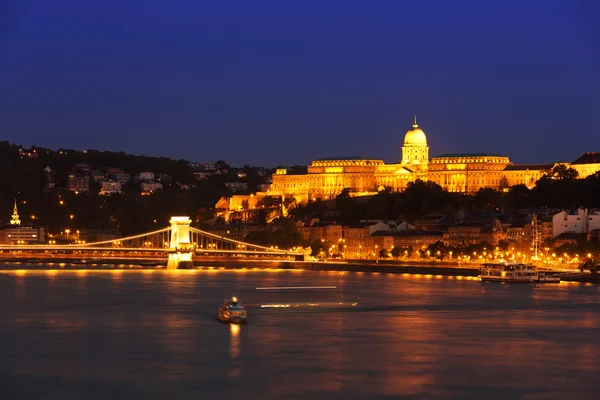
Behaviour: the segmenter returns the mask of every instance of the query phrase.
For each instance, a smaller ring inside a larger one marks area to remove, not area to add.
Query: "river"
[[[205,271],[124,270],[102,271],[12,271],[0,274],[0,398],[5,399],[495,399],[596,399],[600,390],[600,286],[572,283],[538,285],[483,283],[472,278],[419,275],[292,271]],[[216,312],[224,298],[233,295],[248,304],[250,323],[233,327],[216,321]],[[282,309],[260,308],[262,304],[295,303],[322,303],[357,302],[351,309],[339,310],[317,306]],[[336,288],[289,291],[256,289],[283,286],[324,286]]]

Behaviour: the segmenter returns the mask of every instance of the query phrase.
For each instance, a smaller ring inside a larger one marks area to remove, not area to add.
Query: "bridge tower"
[[[167,267],[168,269],[189,268],[193,266],[192,257],[195,249],[190,241],[190,232],[189,228],[191,223],[190,217],[171,217],[170,221],[171,227],[170,250]]]

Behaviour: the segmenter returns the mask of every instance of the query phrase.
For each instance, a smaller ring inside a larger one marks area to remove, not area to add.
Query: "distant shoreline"
[[[339,261],[331,262],[307,262],[287,260],[259,260],[228,258],[217,258],[205,260],[194,260],[194,269],[203,270],[252,270],[257,271],[274,269],[345,272],[404,274],[477,277],[480,269],[470,266],[459,266],[455,263],[434,265],[418,262],[398,264],[384,261],[380,262]],[[160,259],[151,260],[145,259],[115,259],[105,260],[87,259],[57,258],[47,259],[34,258],[30,259],[0,259],[0,272],[5,271],[23,270],[22,265],[29,265],[28,270],[123,270],[166,269],[166,260]],[[565,273],[561,275],[561,281],[588,283],[600,283],[600,275],[573,273]]]
[[[374,272],[400,274],[404,273],[417,274],[447,275],[460,276],[478,276],[478,268],[466,268],[449,265],[441,265],[413,264],[415,265],[368,262],[317,262],[307,262],[287,260],[271,260],[263,259],[259,260],[228,258],[194,260],[194,268],[199,269],[209,268],[230,269],[246,269],[261,270],[278,269],[324,271],[355,272]],[[34,258],[0,259],[0,270],[18,270],[20,265],[31,265],[28,269],[35,270],[61,269],[68,270],[86,269],[91,270],[130,269],[166,269],[166,260],[161,259],[151,260],[127,259],[112,259],[108,260],[59,258],[46,259]]]

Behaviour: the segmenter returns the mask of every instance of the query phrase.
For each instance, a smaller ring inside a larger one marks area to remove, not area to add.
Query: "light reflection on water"
[[[230,324],[230,358],[234,359],[238,358],[240,354],[240,340],[239,336],[240,330],[240,324]]]
[[[0,377],[0,393],[8,393],[7,398],[125,398],[129,399],[164,398],[398,398],[575,399],[593,399],[600,388],[596,378],[600,372],[600,292],[599,287],[576,284],[546,285],[502,285],[458,277],[301,271],[206,270],[180,271],[151,270],[100,271],[14,271],[0,277],[1,289],[12,296],[0,309]],[[351,311],[298,312],[293,310],[261,309],[250,305],[286,302],[334,302],[342,300],[359,302]],[[223,299],[235,294],[249,306],[249,325],[224,325],[216,320],[216,312]],[[345,292],[265,293],[254,288],[268,286],[336,286]]]

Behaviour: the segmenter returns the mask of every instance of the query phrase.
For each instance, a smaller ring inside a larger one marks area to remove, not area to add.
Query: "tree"
[[[533,203],[531,192],[526,186],[522,184],[518,184],[511,187],[505,197],[505,201],[506,207],[510,209],[515,210],[530,208]]]
[[[366,217],[369,219],[380,220],[387,220],[390,216],[391,206],[392,202],[390,193],[386,191],[381,191],[371,199],[369,201],[367,204],[366,213],[367,213]]]
[[[229,170],[230,168],[230,167],[226,162],[222,160],[218,160],[215,164],[215,167],[219,170]]]
[[[502,197],[502,193],[490,188],[481,188],[474,194],[474,200],[476,207],[480,210],[491,211],[495,210],[501,206]]]
[[[340,219],[342,223],[347,225],[355,223],[359,221],[363,215],[364,207],[357,202],[354,198],[350,197],[349,189],[344,189],[336,198],[336,207],[340,213]]]
[[[242,210],[248,210],[249,208],[249,204],[247,199],[243,199],[245,200],[242,200],[241,205]]]
[[[396,260],[401,256],[404,254],[404,249],[403,249],[400,247],[394,247],[391,252],[392,255],[395,260]]]
[[[446,255],[448,252],[448,248],[440,241],[438,241],[428,246],[428,250],[431,256],[439,260],[443,260]]]
[[[273,239],[271,233],[265,230],[255,230],[257,231],[252,231],[247,234],[244,239],[245,242],[251,243],[263,246],[271,246],[273,243]]]
[[[572,180],[576,179],[579,175],[578,171],[565,165],[559,164],[561,165],[557,165],[551,170],[550,175],[553,179],[566,180]]]
[[[345,188],[335,197],[340,199],[345,198],[350,198],[350,188]]]
[[[497,246],[500,250],[505,251],[507,251],[509,246],[509,244],[507,240],[501,239],[500,241],[499,239]]]
[[[382,248],[382,249],[379,250],[379,257],[382,258],[388,258],[389,254],[387,250]]]
[[[271,208],[280,207],[282,203],[281,202],[281,197],[275,196],[265,196],[258,202],[259,206],[263,206],[265,208]]]
[[[305,205],[297,204],[290,212],[296,220],[300,220],[314,218],[319,218],[321,214],[326,208],[326,204],[320,200],[316,201],[309,200]]]
[[[311,242],[310,246],[312,251],[311,254],[313,256],[318,256],[321,254],[325,255],[328,253],[329,243],[325,242],[324,241],[319,239],[316,239]]]
[[[273,244],[277,246],[282,249],[288,249],[294,246],[300,246],[303,242],[303,236],[298,230],[295,223],[292,219],[284,218],[280,218],[278,222],[278,226],[272,234]]]
[[[447,193],[440,186],[435,183],[430,181],[424,182],[418,179],[414,182],[408,183],[407,188],[402,194],[403,199],[405,200],[408,213],[415,218],[420,217],[429,213],[435,212],[441,208],[445,203],[447,199]]]
[[[585,270],[589,270],[592,274],[596,274],[600,272],[600,265],[596,260],[589,258],[587,260],[580,264],[579,268],[581,272],[584,272]]]

